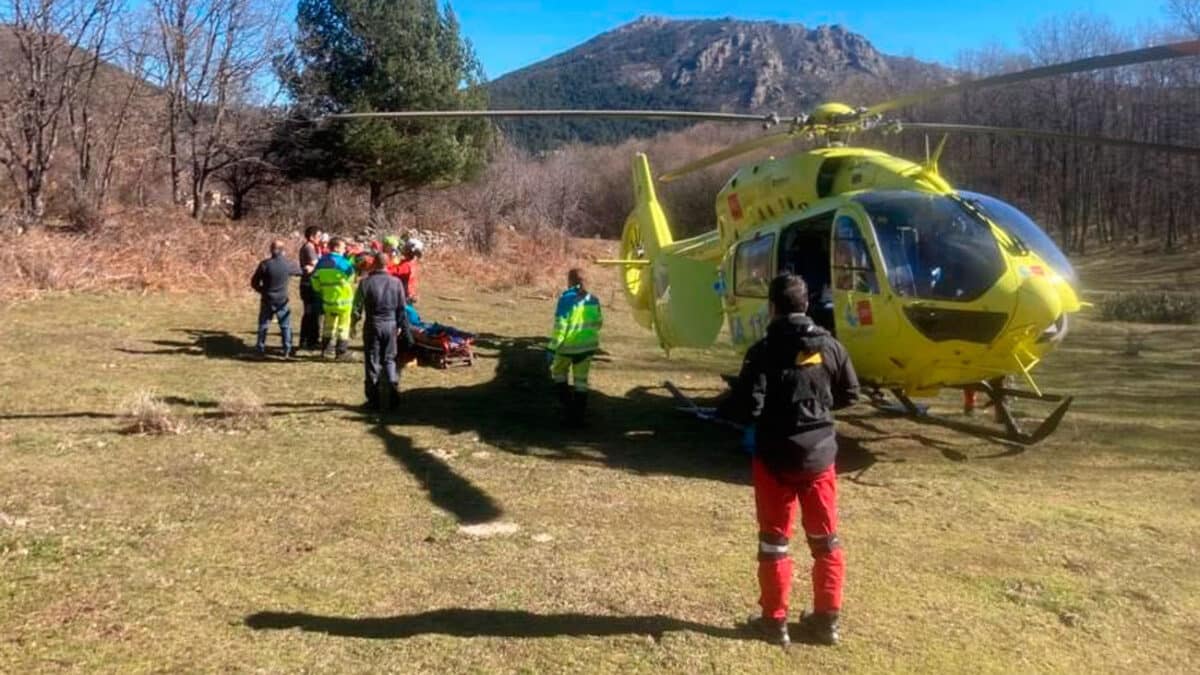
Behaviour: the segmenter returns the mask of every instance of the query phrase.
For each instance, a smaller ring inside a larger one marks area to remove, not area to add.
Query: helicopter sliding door
[[[833,224],[832,257],[833,301],[837,335],[850,352],[856,367],[867,372],[885,372],[892,369],[887,357],[888,340],[897,334],[899,326],[895,308],[888,295],[884,295],[878,271],[881,267],[872,228],[868,227],[865,215],[856,207],[850,206],[839,210]]]

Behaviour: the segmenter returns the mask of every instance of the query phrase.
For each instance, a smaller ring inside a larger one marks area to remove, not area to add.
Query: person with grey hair
[[[251,279],[251,286],[261,297],[257,332],[256,353],[260,356],[265,356],[267,336],[272,316],[276,319],[280,328],[282,339],[282,354],[285,359],[292,357],[293,349],[290,321],[289,288],[291,277],[301,275],[300,267],[286,258],[284,250],[285,244],[282,240],[274,240],[270,247],[270,257],[260,262]]]

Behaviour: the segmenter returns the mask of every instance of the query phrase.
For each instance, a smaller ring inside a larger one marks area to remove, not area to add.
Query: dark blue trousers
[[[272,317],[276,319],[280,328],[282,339],[283,354],[290,354],[292,350],[292,338],[290,322],[290,307],[288,302],[278,305],[274,305],[265,299],[261,302],[259,311],[256,350],[261,353],[265,351],[267,337]]]

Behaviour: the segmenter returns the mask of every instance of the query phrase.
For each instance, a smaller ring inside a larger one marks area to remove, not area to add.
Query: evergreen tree
[[[436,0],[300,0],[298,7],[298,33],[294,51],[278,63],[278,70],[302,117],[313,117],[331,113],[458,109],[481,109],[487,105],[481,68],[449,5],[440,8]],[[372,217],[378,217],[385,201],[398,193],[421,186],[451,184],[473,177],[484,165],[492,131],[487,120],[402,120],[369,117],[314,126],[302,131],[295,125],[286,133],[291,176],[349,180],[369,187]]]

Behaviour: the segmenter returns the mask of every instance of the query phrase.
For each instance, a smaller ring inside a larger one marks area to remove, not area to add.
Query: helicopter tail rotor
[[[654,300],[652,262],[664,248],[673,243],[673,237],[664,211],[658,200],[648,159],[644,153],[638,153],[633,160],[632,173],[634,193],[634,208],[628,216],[623,229],[620,248],[620,259],[615,261],[597,261],[601,264],[620,267],[620,280],[636,323],[650,329],[654,324]]]

